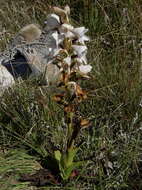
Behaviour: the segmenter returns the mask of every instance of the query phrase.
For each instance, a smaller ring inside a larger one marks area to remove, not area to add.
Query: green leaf
[[[61,155],[62,154],[58,151],[54,153],[56,153],[56,156],[59,162],[60,174],[63,179],[63,180],[67,180],[70,176],[73,170],[77,167],[83,163],[81,162],[73,162],[75,156],[78,150],[78,148],[71,148],[66,151],[68,152],[66,152]]]
[[[58,150],[56,151],[54,151],[55,159],[60,162],[61,156],[62,156],[60,151]]]
[[[72,171],[84,163],[85,162],[80,162],[82,161],[78,162],[73,162],[72,165],[71,164],[68,168],[64,169],[62,167],[61,172],[61,177],[64,179],[62,180],[67,180],[71,175]]]
[[[78,148],[73,148],[75,149],[69,149],[67,152],[67,167],[71,166],[73,162],[75,156],[78,150]]]
[[[61,164],[63,168],[67,168],[72,165],[74,158],[78,150],[78,148],[70,148],[72,149],[68,149],[67,152],[62,154],[61,159]]]

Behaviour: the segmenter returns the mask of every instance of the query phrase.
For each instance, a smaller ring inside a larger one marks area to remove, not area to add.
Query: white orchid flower
[[[50,31],[48,30],[53,30],[59,27],[61,23],[60,21],[60,17],[58,15],[54,14],[49,14],[46,21],[45,22],[46,26],[47,25],[45,28],[45,30]]]
[[[80,57],[85,54],[87,53],[87,47],[84,45],[72,45],[72,47],[74,51],[75,54],[79,57]]]
[[[55,49],[59,48],[59,46],[63,41],[65,37],[63,34],[60,34],[56,31],[55,31],[51,34],[50,41],[50,47],[55,48]]]
[[[79,27],[77,28],[72,29],[72,33],[78,38],[78,42],[82,43],[83,45],[85,41],[89,41],[91,39],[89,37],[84,34],[89,30],[84,27]]]
[[[69,15],[70,15],[70,8],[67,4],[64,8],[65,12]]]
[[[78,39],[78,43],[79,42],[82,44],[86,44],[83,42],[88,41],[91,39],[87,36],[85,35],[81,37]]]
[[[76,60],[77,62],[83,64],[81,63],[87,64],[87,57],[86,59],[87,47],[86,46],[76,45],[72,45],[73,49],[74,49],[74,53],[78,55],[77,56]]]
[[[61,30],[65,31],[63,32],[71,31],[75,28],[71,25],[69,24],[62,24],[61,26]]]
[[[74,38],[74,34],[72,32],[68,31],[69,32],[64,33],[65,38],[68,38],[73,39]]]
[[[78,63],[83,64],[87,64],[86,52],[84,53],[80,56],[77,57],[76,60]]]
[[[60,28],[59,29],[60,34],[64,35],[65,38],[73,38],[76,36],[70,31],[73,30],[74,27],[72,25],[66,24],[62,24]]]
[[[59,30],[61,32],[59,33],[64,33],[65,37],[72,38],[77,38],[77,41],[83,44],[84,44],[85,41],[89,41],[90,39],[89,37],[84,34],[89,30],[84,27],[82,27],[74,28],[72,25],[68,24],[62,24]]]
[[[80,65],[79,68],[80,72],[84,74],[85,74],[89,73],[92,69],[92,66],[88,64],[89,65]]]
[[[77,38],[78,42],[82,43],[83,45],[85,41],[89,41],[91,39],[89,37],[84,34],[89,30],[84,27],[82,27],[74,28],[72,25],[68,24],[62,24],[60,28],[60,31],[64,33],[65,33],[69,32],[71,37]]]
[[[81,37],[89,30],[84,27],[77,27],[79,28],[74,28],[72,32],[76,34],[74,35],[78,35],[76,36]]]

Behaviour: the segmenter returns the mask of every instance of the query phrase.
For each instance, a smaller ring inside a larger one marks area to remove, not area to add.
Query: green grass
[[[79,176],[76,178],[60,185],[50,186],[38,189],[55,189],[108,190],[142,190],[141,176],[142,166],[141,160],[142,156],[142,140],[141,135],[142,131],[141,127],[142,109],[140,105],[142,91],[141,72],[142,56],[141,51],[142,29],[142,20],[141,15],[142,9],[140,0],[127,0],[122,1],[118,0],[98,1],[88,0],[74,0],[44,1],[42,0],[20,1],[1,0],[0,15],[0,27],[6,30],[0,38],[0,49],[4,50],[11,39],[22,26],[31,23],[37,23],[42,25],[49,11],[48,5],[64,5],[68,3],[71,8],[72,21],[76,25],[85,25],[89,30],[91,41],[88,45],[88,59],[93,67],[92,77],[90,81],[83,82],[82,86],[89,91],[89,98],[81,104],[79,109],[80,114],[91,119],[92,123],[92,127],[81,132],[78,142],[83,142],[80,147],[76,160],[86,160],[86,164],[79,169]],[[54,93],[53,88],[39,87],[28,82],[19,84],[13,88],[6,92],[1,99],[0,106],[0,163],[0,177],[0,184],[3,184],[2,190],[10,190],[27,189],[27,183],[18,182],[18,176],[20,172],[35,171],[33,166],[35,162],[31,163],[31,155],[37,161],[44,159],[49,155],[53,155],[53,149],[60,149],[64,148],[64,143],[63,139],[66,140],[65,129],[63,125],[63,113],[61,107],[51,100]],[[14,153],[17,157],[11,156],[8,152],[18,150],[26,152],[24,154]],[[21,159],[26,163],[24,167],[20,167],[23,163]],[[30,189],[35,189],[35,187],[28,187]]]

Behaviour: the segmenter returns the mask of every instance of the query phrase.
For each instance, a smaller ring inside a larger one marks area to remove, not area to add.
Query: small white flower
[[[74,49],[74,53],[80,57],[84,54],[88,53],[87,52],[87,48],[84,44],[83,46],[79,45],[72,45],[73,49]]]
[[[70,8],[67,4],[64,8],[65,11],[69,16],[70,12]]]
[[[61,27],[60,27],[63,32],[71,31],[75,28],[71,25],[69,24],[62,24]]]
[[[85,41],[89,41],[90,39],[88,36],[84,35],[78,39],[78,42],[81,42],[79,43],[84,44]]]
[[[77,37],[78,41],[79,42],[83,44],[84,44],[85,41],[89,41],[91,39],[89,37],[84,34],[89,30],[84,27],[79,27],[77,28],[72,29],[72,33]]]
[[[81,63],[87,64],[87,57],[86,59],[87,47],[86,46],[76,45],[72,45],[72,46],[74,50],[74,52],[77,56],[76,60],[78,61],[76,62],[83,64]]]
[[[52,48],[56,48],[55,49],[59,48],[59,45],[63,42],[64,38],[64,35],[60,34],[56,31],[55,31],[51,34],[50,41],[50,45],[48,45]]]
[[[71,31],[80,38],[81,37],[89,30],[84,27],[77,27],[79,28],[75,28]]]
[[[84,44],[85,41],[89,41],[90,39],[89,37],[84,34],[89,30],[84,27],[81,27],[75,28],[71,25],[67,24],[62,24],[60,28],[59,29],[60,33],[64,33],[65,37],[72,38],[77,38],[77,41],[83,44]]]
[[[45,20],[45,24],[48,26],[45,27],[45,31],[46,29],[47,31],[55,29],[59,27],[61,23],[60,20],[59,16],[55,14],[49,14],[46,21]]]
[[[68,38],[73,39],[74,38],[74,34],[72,32],[68,31],[69,32],[64,33],[65,38]]]
[[[59,29],[60,34],[64,35],[65,38],[73,38],[76,36],[70,31],[73,30],[74,27],[72,25],[66,24],[62,24],[60,28]]]
[[[92,66],[90,65],[80,65],[79,68],[80,72],[84,74],[85,74],[89,73],[92,69]]]

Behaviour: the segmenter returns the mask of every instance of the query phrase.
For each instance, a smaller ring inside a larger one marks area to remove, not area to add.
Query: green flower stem
[[[67,115],[67,121],[69,121],[69,123],[67,123],[67,131],[68,129],[67,134],[67,150],[71,147],[72,147],[74,143],[72,142],[71,141],[72,134],[73,130],[73,119],[74,113],[73,112],[69,112]]]

